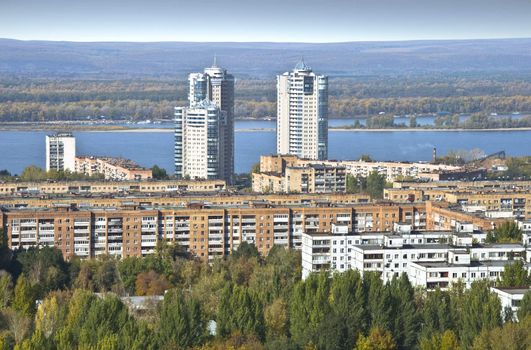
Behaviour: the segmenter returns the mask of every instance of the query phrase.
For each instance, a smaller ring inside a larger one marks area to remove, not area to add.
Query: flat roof
[[[524,294],[530,291],[531,291],[531,287],[523,288],[524,287],[506,288],[496,287],[492,287],[492,289],[495,289],[504,292],[508,294],[515,295]]]
[[[452,246],[445,244],[433,243],[435,244],[406,244],[402,246],[396,247],[388,247],[381,245],[374,244],[362,245],[354,245],[354,247],[359,249],[363,251],[376,250],[404,250],[423,249],[446,250],[451,250]]]

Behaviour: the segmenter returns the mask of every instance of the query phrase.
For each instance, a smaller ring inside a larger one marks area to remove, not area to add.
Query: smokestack
[[[437,159],[437,151],[435,146],[433,149],[433,156],[432,163],[436,163]]]

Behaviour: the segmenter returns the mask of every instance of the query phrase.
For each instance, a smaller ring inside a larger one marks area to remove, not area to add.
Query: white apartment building
[[[419,286],[428,290],[432,290],[437,288],[444,289],[448,288],[454,283],[459,282],[463,282],[468,289],[474,281],[487,279],[495,282],[504,271],[505,265],[512,263],[510,260],[500,260],[498,261],[471,261],[468,263],[463,263],[457,264],[449,262],[411,262],[409,270],[408,277],[413,286]],[[527,265],[528,271],[531,267]]]
[[[507,288],[491,287],[491,291],[497,294],[501,304],[502,310],[502,317],[506,308],[512,309],[514,321],[518,321],[517,314],[521,302],[525,294],[531,292],[531,288],[523,288],[519,287],[513,288]]]
[[[328,77],[321,75],[317,75],[301,60],[292,71],[277,76],[277,154],[287,155],[296,155],[302,158],[324,160],[328,155]]]
[[[75,170],[76,142],[75,143],[75,137],[70,133],[58,133],[54,135],[46,135],[46,171],[54,170],[61,171],[68,170],[74,172]]]
[[[191,107],[176,107],[175,110],[175,173],[178,178],[203,179],[216,179],[221,178],[221,165],[224,155],[220,138],[220,131],[225,113],[219,109],[217,105],[208,100],[204,100]]]
[[[429,289],[437,287],[444,288],[461,278],[468,286],[475,280],[483,278],[496,279],[506,264],[515,259],[525,260],[526,248],[520,244],[484,244],[486,233],[476,231],[464,232],[433,231],[419,232],[410,231],[410,225],[397,224],[394,228],[394,233],[375,232],[371,233],[349,232],[347,226],[334,226],[331,234],[302,233],[302,277],[305,278],[312,272],[323,270],[342,272],[351,269],[356,269],[362,272],[369,271],[380,272],[382,279],[386,282],[403,273],[408,274],[411,282]]]
[[[422,162],[415,162],[411,163],[407,162],[396,162],[374,161],[352,160],[336,161],[330,160],[332,161],[326,161],[325,164],[346,167],[347,173],[356,177],[368,177],[370,173],[375,171],[379,174],[385,176],[387,181],[393,181],[400,177],[422,178],[424,174],[432,174],[441,171],[451,171],[463,169],[461,167],[442,164],[434,164]]]
[[[190,107],[194,107],[206,100],[210,101],[216,105],[222,112],[220,117],[218,141],[220,145],[220,157],[218,178],[226,181],[230,183],[234,170],[234,77],[224,69],[218,66],[215,60],[213,65],[205,69],[203,73],[191,73],[189,76],[189,93],[188,98]]]

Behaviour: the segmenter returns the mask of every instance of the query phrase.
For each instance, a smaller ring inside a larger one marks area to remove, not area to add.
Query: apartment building
[[[344,167],[331,166],[320,164],[311,164],[304,166],[288,166],[284,168],[284,172],[280,174],[266,173],[252,173],[252,187],[254,192],[263,193],[328,193],[332,192],[339,193],[346,192],[346,173]]]
[[[77,156],[75,159],[75,172],[91,176],[99,174],[102,175],[105,180],[117,181],[138,180],[148,180],[153,178],[151,170],[140,166],[131,160],[121,158],[109,157],[83,156]]]
[[[506,309],[510,309],[513,313],[513,317],[515,321],[518,321],[517,313],[521,302],[525,294],[530,292],[531,290],[529,287],[525,288],[522,286],[520,287],[510,288],[492,287],[490,288],[492,292],[496,293],[500,301],[501,305],[502,312],[502,316]]]
[[[380,272],[383,281],[387,282],[403,273],[407,274],[414,285],[430,289],[438,287],[446,288],[458,280],[465,282],[468,287],[474,280],[486,278],[497,280],[505,265],[515,259],[525,260],[526,248],[521,244],[496,244],[472,243],[485,241],[486,233],[474,231],[468,232],[432,231],[419,232],[409,231],[410,225],[395,224],[395,232],[363,233],[353,232],[346,226],[334,226],[331,233],[305,233],[302,237],[302,256],[303,278],[307,277],[310,273],[323,270],[340,272],[355,268],[361,272],[370,271]]]
[[[291,72],[287,72],[277,76],[277,153],[284,155],[296,155],[302,158],[321,160],[327,159],[328,155],[328,77],[321,75],[317,75],[301,60]]]
[[[121,206],[98,208],[59,204],[46,208],[3,208],[1,221],[8,238],[9,247],[16,249],[44,245],[53,245],[62,250],[66,259],[74,256],[91,257],[103,254],[109,254],[124,257],[150,254],[159,240],[175,241],[196,256],[206,260],[231,253],[243,241],[255,244],[260,253],[266,255],[274,244],[300,249],[303,233],[330,232],[333,225],[346,225],[349,229],[364,232],[391,230],[395,222],[407,222],[416,229],[423,229],[426,223],[421,219],[425,214],[423,208],[412,205],[382,205],[362,204],[344,205],[325,203],[275,206],[264,202],[257,202],[236,206],[217,206],[194,202],[179,206],[140,206],[131,202],[122,202]]]
[[[494,282],[500,277],[503,272],[506,265],[513,262],[509,260],[502,260],[498,261],[472,261],[468,263],[461,263],[457,264],[449,262],[411,262],[408,277],[413,286],[417,287],[421,287],[428,290],[433,290],[439,288],[444,290],[448,288],[454,283],[459,282],[463,282],[468,289],[474,281],[487,279]],[[526,264],[526,268],[530,271],[531,265]],[[463,259],[467,255],[463,254]]]
[[[75,171],[75,166],[76,144],[74,136],[70,133],[58,133],[56,134],[46,136],[46,171],[54,170],[59,171],[63,171],[67,170],[73,172]]]
[[[204,190],[194,191],[193,183],[188,187],[183,186],[183,190],[158,190],[165,186],[158,186],[156,181],[152,186],[146,186],[143,192],[124,189],[123,193],[118,190],[111,193],[99,193],[77,192],[70,194],[33,195],[23,194],[0,196],[0,206],[7,208],[51,208],[56,204],[74,205],[80,207],[111,208],[120,207],[125,201],[142,207],[163,206],[170,207],[187,205],[191,203],[203,203],[207,205],[229,206],[248,205],[252,203],[266,203],[270,205],[313,205],[327,203],[331,205],[341,205],[366,204],[370,202],[369,196],[360,194],[337,194],[333,193],[323,194],[260,194],[232,193],[224,191],[215,191],[213,185],[210,190]]]
[[[513,220],[509,218],[495,218],[487,217],[481,213],[463,211],[460,205],[452,204],[445,202],[440,202],[426,201],[427,219],[427,228],[435,230],[454,230],[459,223],[467,222],[472,224],[477,230],[490,231],[508,220]]]
[[[460,167],[437,164],[426,163],[390,162],[351,160],[336,161],[336,160],[317,160],[301,158],[293,155],[265,155],[260,157],[260,173],[265,174],[284,174],[288,167],[302,167],[317,164],[323,166],[344,168],[347,174],[357,177],[367,177],[370,173],[375,172],[386,177],[386,180],[391,182],[401,178],[410,178],[421,179],[426,174],[437,173],[443,171],[451,171],[460,169]]]
[[[159,180],[155,181],[83,181],[35,182],[12,182],[0,183],[0,204],[5,200],[10,200],[11,196],[22,197],[37,195],[81,194],[117,194],[126,192],[131,193],[154,193],[159,192],[163,193],[182,192],[214,192],[226,189],[226,183],[222,180],[205,180],[201,181],[183,180]]]

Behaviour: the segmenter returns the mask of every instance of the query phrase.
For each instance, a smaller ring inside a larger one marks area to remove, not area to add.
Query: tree
[[[523,299],[520,303],[519,308],[517,312],[518,320],[522,320],[527,317],[531,316],[531,291],[527,291],[524,295]]]
[[[367,332],[368,328],[367,321],[367,311],[365,305],[365,297],[362,278],[358,271],[350,270],[343,273],[337,273],[333,275],[330,291],[330,299],[331,313],[329,317],[338,321],[335,327],[340,335],[340,340],[344,349],[352,349],[356,343],[358,334]]]
[[[35,302],[34,293],[32,288],[24,275],[23,274],[18,277],[17,282],[15,287],[13,305],[14,309],[22,314],[22,315],[29,316],[33,314],[35,306]]]
[[[346,192],[349,193],[361,193],[366,191],[367,189],[367,178],[359,176],[354,176],[350,174],[347,174],[346,181]]]
[[[298,282],[294,288],[290,302],[290,331],[294,342],[300,346],[303,347],[309,344],[318,344],[319,334],[322,322],[328,322],[327,318],[330,313],[329,297],[330,279],[326,273],[312,274],[305,280]]]
[[[26,167],[21,174],[20,178],[24,181],[41,181],[46,180],[46,173],[43,169],[33,165]]]
[[[394,309],[393,312],[394,319],[393,330],[393,335],[399,347],[403,349],[409,349],[414,347],[417,343],[417,335],[419,326],[417,309],[414,300],[414,291],[407,276],[404,272],[399,278],[394,278],[389,285],[394,300],[392,303]]]
[[[431,338],[421,338],[419,346],[421,350],[459,350],[460,346],[457,338],[454,332],[450,330],[446,330],[444,333],[440,334],[441,333],[436,333],[431,336]]]
[[[486,242],[491,243],[516,243],[521,242],[522,238],[522,230],[519,228],[517,223],[512,221],[506,221],[498,226],[492,231],[488,232],[486,239]]]
[[[480,282],[474,282],[469,290],[465,294],[465,300],[461,314],[461,332],[460,337],[463,346],[467,348],[471,346],[474,339],[482,330],[489,330],[501,325],[502,321],[501,316],[501,304],[496,294],[490,291],[488,283],[482,281]]]
[[[380,175],[377,171],[372,171],[367,178],[367,193],[373,198],[379,199],[383,198],[383,192],[385,185],[386,179],[384,175]]]
[[[19,343],[30,333],[31,327],[31,319],[28,315],[21,312],[12,308],[6,308],[2,313],[2,317],[4,321],[7,328],[12,335],[15,343]]]
[[[499,327],[488,330],[484,330],[475,338],[471,348],[473,350],[503,350],[507,349],[522,350],[528,350],[531,344],[531,334],[529,331],[531,328],[531,318],[529,316],[517,322],[508,322]]]
[[[361,335],[358,340],[356,344],[356,350],[393,350],[397,349],[397,345],[396,345],[390,332],[381,328],[377,327],[373,327],[370,331],[368,336]]]
[[[254,244],[249,244],[248,242],[244,241],[239,246],[237,250],[233,251],[232,256],[237,259],[244,258],[248,259],[251,258],[259,258],[260,254],[258,250]]]
[[[504,270],[501,275],[496,284],[499,287],[527,287],[531,285],[531,274],[527,270],[525,266],[523,261],[520,260],[504,265]]]
[[[260,164],[259,162],[254,164],[253,164],[251,168],[251,173],[260,173]]]
[[[16,253],[16,260],[20,265],[22,271],[27,278],[30,284],[36,286],[37,297],[42,298],[50,291],[64,288],[69,282],[69,264],[64,261],[63,256],[60,250],[52,247],[45,247],[41,248],[31,248],[27,250]]]
[[[161,295],[167,290],[172,287],[171,286],[164,276],[160,275],[151,269],[149,272],[142,272],[137,275],[135,286],[136,295],[142,296],[147,295]]]
[[[417,120],[416,116],[411,116],[409,120],[409,127],[412,128],[416,128],[417,126]]]
[[[45,338],[49,338],[51,336],[55,334],[55,333],[62,323],[63,319],[66,315],[61,312],[62,311],[57,302],[57,298],[55,296],[51,296],[51,297],[44,300],[42,304],[38,307],[36,315],[35,323],[35,327]]]
[[[391,297],[390,289],[383,284],[379,274],[372,272],[364,273],[363,281],[364,279],[364,286],[366,297],[366,303],[368,310],[368,319],[371,328],[376,327],[388,330],[390,330],[393,321],[392,306],[393,301]]]
[[[168,179],[169,177],[165,169],[158,166],[159,165],[154,165],[151,169],[153,179],[162,180]]]
[[[453,319],[450,296],[448,292],[444,292],[437,288],[436,290],[427,294],[421,311],[422,325],[422,334],[423,338],[428,339],[434,335],[443,333],[446,330],[453,329]]]
[[[12,281],[11,276],[10,274],[4,271],[0,271],[0,310],[4,309],[10,304],[13,297],[13,285]]]
[[[362,154],[360,158],[361,161],[367,162],[371,162],[374,160],[369,156],[371,155],[366,154]]]
[[[203,316],[199,303],[192,298],[186,298],[182,292],[174,290],[166,294],[164,300],[160,314],[160,320],[157,328],[159,344],[162,348],[170,349],[175,348],[187,348],[201,345],[204,341],[206,337],[206,321]]]
[[[265,308],[264,316],[267,333],[268,338],[276,338],[286,336],[288,335],[288,323],[289,319],[288,312],[288,306],[286,302],[282,299],[278,298]]]

